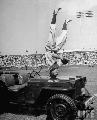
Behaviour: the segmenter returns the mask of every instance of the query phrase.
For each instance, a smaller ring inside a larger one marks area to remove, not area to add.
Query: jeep
[[[29,106],[34,108],[35,109],[39,110],[43,110],[46,112],[47,118],[45,119],[50,120],[76,120],[74,119],[78,118],[78,111],[81,110],[91,110],[89,106],[91,96],[85,87],[86,81],[86,77],[78,76],[66,76],[55,79],[52,79],[48,77],[43,77],[41,76],[37,78],[38,77],[32,77],[31,74],[28,73],[24,75],[20,75],[20,73],[11,71],[3,71],[1,72],[0,73],[0,105],[5,104],[3,105],[11,104],[15,104]],[[23,81],[24,79],[24,83],[19,81]]]

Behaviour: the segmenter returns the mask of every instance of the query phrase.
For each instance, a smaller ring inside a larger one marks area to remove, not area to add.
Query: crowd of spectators
[[[64,51],[63,56],[69,60],[69,65],[87,65],[92,66],[97,64],[97,51],[76,51],[72,52],[65,52]]]
[[[0,55],[0,67],[9,67],[13,68],[11,67],[15,68],[13,67],[20,68],[24,68],[28,67],[28,68],[32,67],[36,67],[41,65],[45,65],[45,63],[43,62],[45,62],[42,58],[43,55],[41,54],[35,55],[37,54],[34,54],[30,55]]]
[[[46,60],[44,54],[32,54],[30,55],[0,55],[0,67],[14,67],[19,68],[32,67],[43,66],[47,66],[46,64]],[[97,51],[75,51],[73,52],[65,52],[63,53],[63,57],[69,60],[69,63],[66,65],[88,65],[92,66],[97,64]]]

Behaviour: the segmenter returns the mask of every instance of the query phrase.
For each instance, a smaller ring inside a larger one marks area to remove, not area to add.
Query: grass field
[[[79,65],[80,66],[64,66],[60,67],[59,71],[59,75],[58,75],[59,77],[70,76],[85,76],[87,79],[86,87],[91,94],[97,93],[97,67],[96,65],[92,67]],[[0,120],[44,120],[47,118],[45,117],[47,116],[43,115],[37,117],[24,115],[19,115],[8,113],[6,113],[0,116]],[[97,120],[96,113],[97,115],[97,109],[96,111],[97,107],[97,103],[95,101],[95,111],[93,111],[93,112],[90,116],[83,120]],[[46,69],[42,69],[40,73],[42,76],[48,76],[49,74],[48,75],[48,70]],[[29,72],[29,69],[28,71],[24,70],[22,70],[18,71],[22,73]]]
[[[64,66],[60,67],[59,72],[59,73],[58,77],[71,76],[83,76],[87,78],[87,82],[86,86],[90,93],[92,94],[97,93],[97,65],[93,66],[94,67],[79,65],[74,66],[76,65],[72,66]],[[48,74],[48,70],[43,69],[40,74],[44,76],[48,75],[46,76],[50,75]]]

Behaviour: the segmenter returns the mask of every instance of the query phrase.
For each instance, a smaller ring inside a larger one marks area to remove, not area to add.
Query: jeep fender
[[[45,105],[49,98],[54,95],[57,94],[63,94],[68,96],[72,98],[74,97],[73,93],[74,95],[74,89],[62,89],[64,88],[60,89],[62,88],[50,87],[43,87],[41,90],[40,94],[37,100],[37,103],[40,105]]]

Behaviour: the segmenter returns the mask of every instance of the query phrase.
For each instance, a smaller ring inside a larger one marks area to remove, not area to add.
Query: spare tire
[[[55,95],[51,97],[48,101],[46,106],[47,114],[47,120],[75,120],[75,119],[77,115],[77,109],[75,104],[73,100],[69,97],[63,94],[55,94]]]

